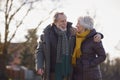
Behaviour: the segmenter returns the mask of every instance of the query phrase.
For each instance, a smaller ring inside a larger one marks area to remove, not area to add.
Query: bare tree
[[[28,69],[34,70],[35,68],[35,64],[34,66],[35,60],[34,59],[34,55],[37,45],[37,38],[38,38],[36,34],[36,29],[30,29],[29,28],[28,33],[25,37],[27,40],[28,41],[24,42],[24,47],[25,47],[22,54],[23,58],[22,63],[22,65],[26,66]]]
[[[37,3],[40,3],[45,0],[1,0],[0,3],[1,1],[0,5],[1,4],[5,7],[1,8],[0,7],[0,12],[4,14],[4,20],[3,18],[4,24],[4,31],[5,29],[4,34],[4,39],[2,47],[2,55],[1,55],[3,60],[1,60],[3,64],[4,62],[5,64],[7,59],[6,57],[7,57],[9,45],[14,37],[15,37],[17,31],[22,24],[23,26],[23,23],[25,19],[29,14],[35,7],[33,6]],[[26,9],[25,14],[23,14],[19,21],[16,19],[16,17],[18,14],[19,13],[20,15],[20,11],[24,8]],[[44,17],[46,18],[39,21],[37,26],[35,26],[35,30],[37,30],[42,23],[50,17],[48,16],[49,17]],[[12,31],[12,35],[8,35],[10,34],[10,27],[14,27],[12,25],[13,22],[16,23],[15,26],[16,27],[14,31]],[[48,12],[49,16],[57,7],[54,8]],[[55,2],[57,1],[61,1],[59,0],[49,0]],[[5,68],[5,65],[6,64],[2,65],[4,66],[4,68],[1,69],[6,69]],[[4,71],[6,70],[2,70]]]

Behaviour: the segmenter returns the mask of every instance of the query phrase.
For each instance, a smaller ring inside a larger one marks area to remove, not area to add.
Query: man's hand
[[[44,71],[43,69],[38,69],[37,74],[42,75],[43,75]]]
[[[98,32],[94,37],[94,41],[96,42],[100,42],[101,40],[101,36]]]

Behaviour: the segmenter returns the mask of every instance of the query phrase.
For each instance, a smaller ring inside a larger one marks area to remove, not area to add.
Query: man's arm
[[[43,70],[43,65],[44,65],[44,51],[43,51],[43,44],[44,44],[41,37],[41,42],[40,41],[36,52],[36,70],[37,70],[37,74],[39,74],[39,75],[43,75],[44,72],[44,70]],[[42,36],[41,36],[42,37]]]
[[[94,35],[94,41],[96,42],[100,42],[102,38],[103,40],[104,37],[102,33],[96,33],[98,34]]]

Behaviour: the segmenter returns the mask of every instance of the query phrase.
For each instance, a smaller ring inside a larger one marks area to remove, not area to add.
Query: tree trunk
[[[6,63],[5,65],[6,62],[4,54],[0,54],[0,79],[3,80],[8,80],[6,70]]]
[[[7,54],[7,50],[4,44],[3,50],[1,55],[0,53],[0,79],[3,80],[8,80],[6,70],[6,66]]]

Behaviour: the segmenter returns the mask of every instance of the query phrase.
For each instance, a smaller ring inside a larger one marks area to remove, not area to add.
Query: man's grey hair
[[[91,30],[93,29],[94,23],[93,19],[89,16],[85,16],[83,17],[79,17],[78,20],[80,24],[81,25],[85,28]]]
[[[56,12],[53,18],[53,22],[56,22],[58,19],[59,15],[65,15],[64,12]]]

